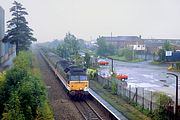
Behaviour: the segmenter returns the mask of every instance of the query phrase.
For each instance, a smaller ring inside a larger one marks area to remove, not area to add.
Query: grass
[[[101,85],[97,82],[92,80],[91,79],[90,84],[91,89],[92,89],[104,99],[108,102],[119,111],[130,120],[150,120],[152,119],[146,116],[142,113],[136,109],[136,108],[131,105],[126,101],[119,96],[115,95],[111,95],[113,94],[111,92],[104,89],[103,89],[102,85]]]
[[[134,62],[132,63],[137,62],[141,62],[145,60],[141,58],[136,58],[132,60],[129,60],[124,57],[126,56],[119,57],[121,56],[114,55],[116,56],[108,56],[115,60],[126,62]]]
[[[155,65],[159,65],[163,63],[162,62],[156,61],[152,61],[151,64]]]

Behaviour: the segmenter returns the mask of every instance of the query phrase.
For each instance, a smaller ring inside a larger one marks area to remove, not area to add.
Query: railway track
[[[82,120],[84,119],[81,114],[80,115],[76,108],[72,101],[70,99],[66,92],[64,91],[62,83],[58,80],[56,76],[54,76],[54,72],[52,71],[47,63],[41,54],[40,55],[39,49],[33,49],[33,52],[36,56],[39,63],[39,65],[41,72],[43,80],[45,83],[47,87],[49,101],[52,107],[53,112],[55,120]]]
[[[74,102],[75,105],[78,110],[81,114],[85,120],[104,120],[99,114],[88,102],[88,100],[84,101],[82,101]]]
[[[97,106],[97,104],[91,100],[89,99],[82,101],[76,101],[69,99],[68,101],[73,103],[75,107],[82,117],[83,119],[88,120],[108,120],[110,119],[108,115],[107,116],[106,112],[103,111],[101,107]],[[65,97],[67,100],[67,97],[64,96],[66,96],[68,96],[66,92],[65,91],[61,93],[61,96],[64,98]],[[46,65],[47,63],[48,65],[49,64],[46,60],[47,59],[44,58],[46,57],[41,54],[40,56],[44,59],[44,61],[46,61]],[[59,80],[59,82],[57,83],[62,84],[58,87],[62,86],[60,87],[63,88],[63,84],[60,82],[61,80]],[[49,70],[50,69],[53,71],[52,67],[51,69],[50,66],[50,65],[47,66],[49,66]],[[57,78],[59,79],[61,78]],[[63,91],[62,89],[61,91]],[[70,110],[69,112],[71,112]]]

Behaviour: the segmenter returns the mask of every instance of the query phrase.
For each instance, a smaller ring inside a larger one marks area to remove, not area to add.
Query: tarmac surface
[[[167,73],[169,72],[167,69],[167,65],[152,65],[151,66],[150,61],[141,62],[137,63],[131,63],[118,61],[114,61],[114,65],[113,63],[115,73],[116,72],[119,72],[123,74],[128,75],[128,79],[126,80],[127,84],[127,87],[131,86],[133,88],[138,87],[143,88],[146,90],[152,91],[156,91],[163,92],[170,96],[174,99],[175,97],[175,83],[176,79],[175,76],[171,76],[170,74],[167,78]],[[110,64],[107,66],[101,66],[100,68],[100,72],[102,73],[109,74],[109,73],[111,70],[111,60],[108,60]],[[179,73],[173,72],[175,74],[179,76]],[[180,85],[178,85],[179,87],[179,91],[180,89]],[[180,100],[180,95],[179,98]],[[180,84],[180,81],[179,82]]]

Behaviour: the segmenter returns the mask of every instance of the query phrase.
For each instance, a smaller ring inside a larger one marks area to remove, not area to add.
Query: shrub
[[[47,96],[45,88],[42,83],[39,77],[33,73],[32,72],[32,61],[31,63],[32,58],[32,54],[29,52],[20,52],[14,61],[14,67],[7,71],[7,73],[4,77],[0,77],[0,85],[2,86],[0,89],[0,105],[1,109],[0,110],[0,116],[3,120],[7,120],[16,119],[21,120],[28,119],[28,120],[40,118],[40,119],[45,120],[50,118],[53,119],[52,113],[48,112],[49,116],[48,117],[45,110],[50,110],[47,103]],[[4,81],[2,85],[1,78],[4,78]]]
[[[173,104],[172,98],[163,93],[157,93],[159,97],[158,98],[156,101],[157,101],[158,104],[159,102],[159,106],[153,113],[152,118],[156,120],[168,120],[169,119],[167,115],[167,111],[168,107],[169,106]]]
[[[112,82],[111,91],[112,89],[112,94],[116,95],[117,93],[117,83],[116,82]]]

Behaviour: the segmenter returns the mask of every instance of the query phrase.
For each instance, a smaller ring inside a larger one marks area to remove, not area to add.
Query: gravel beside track
[[[83,118],[82,116],[77,109],[73,103],[67,95],[63,88],[62,84],[60,84],[60,83],[54,75],[54,74],[50,69],[47,64],[42,57],[37,49],[33,50],[33,51],[37,58],[38,59],[39,65],[41,71],[42,77],[47,87],[48,91],[48,97],[54,113],[54,116],[55,120],[83,120]]]

